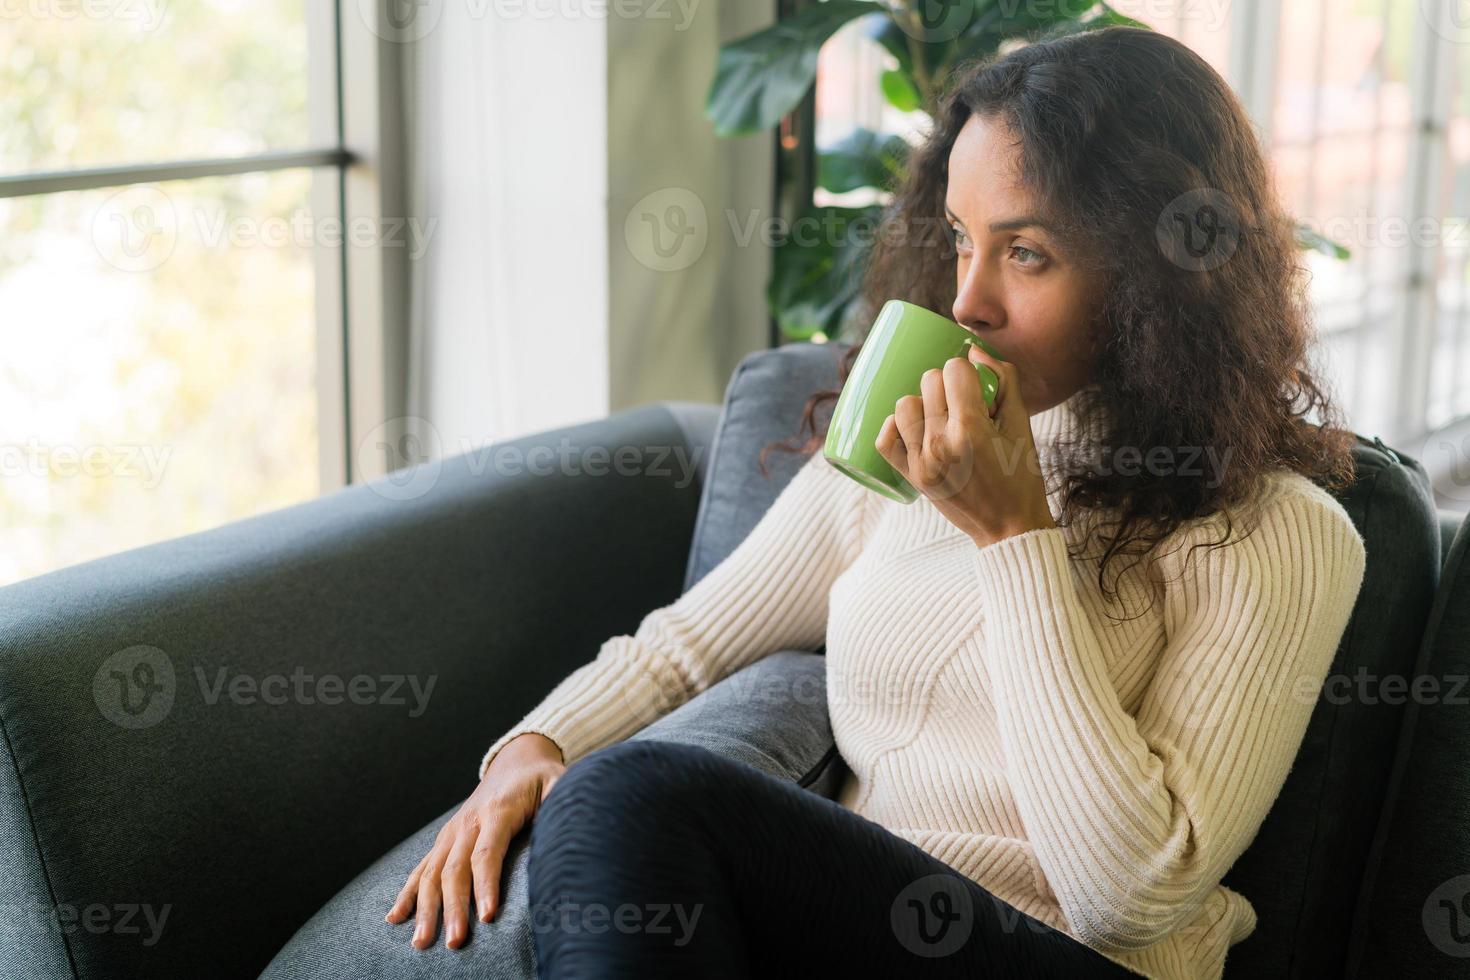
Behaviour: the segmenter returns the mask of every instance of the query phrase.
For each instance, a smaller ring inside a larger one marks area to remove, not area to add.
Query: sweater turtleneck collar
[[[1034,439],[1038,449],[1059,441],[1088,441],[1100,439],[1103,435],[1102,419],[1095,417],[1084,418],[1084,414],[1097,411],[1084,404],[1090,395],[1099,387],[1094,383],[1083,387],[1053,407],[1032,415],[1030,421]]]
[[[1032,415],[1030,422],[1040,464],[1050,490],[1055,488],[1054,476],[1063,463],[1077,454],[1096,449],[1105,436],[1105,426],[1098,407],[1086,404],[1098,385],[1090,384],[1080,389],[1055,406]]]

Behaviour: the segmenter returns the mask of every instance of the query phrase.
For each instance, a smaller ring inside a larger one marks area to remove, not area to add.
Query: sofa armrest
[[[502,443],[221,528],[98,560],[0,589],[0,831],[7,866],[0,901],[37,928],[10,928],[0,948],[0,974],[36,976],[255,976],[309,914],[380,853],[470,792],[483,749],[611,636],[632,630],[647,612],[678,597],[701,489],[699,433],[717,407],[653,404],[593,422]]]

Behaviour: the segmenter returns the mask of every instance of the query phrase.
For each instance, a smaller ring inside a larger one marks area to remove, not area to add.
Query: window
[[[185,5],[139,0],[108,3],[38,0],[0,10],[0,461],[0,583],[306,499],[343,479],[343,319],[340,203],[347,159],[339,124],[339,24],[330,6],[299,0],[203,0]]]

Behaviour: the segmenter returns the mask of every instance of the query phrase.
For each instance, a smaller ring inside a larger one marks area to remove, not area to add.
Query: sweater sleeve
[[[1165,637],[1157,669],[1135,712],[1126,711],[1110,681],[1099,631],[1107,628],[1105,617],[1091,618],[1078,576],[1092,573],[1072,568],[1061,528],[1027,532],[974,551],[973,560],[987,611],[979,627],[985,642],[972,645],[992,680],[999,727],[1020,815],[1044,874],[1070,924],[1088,945],[1121,951],[1145,948],[1186,924],[1255,836],[1289,772],[1361,587],[1365,558],[1364,544],[1343,508],[1322,490],[1288,484],[1265,496],[1257,529],[1218,548],[1200,547],[1185,561],[1190,544],[1219,540],[1221,524],[1209,520],[1187,531],[1183,547],[1162,557]]]
[[[731,673],[779,649],[816,649],[826,637],[829,588],[859,553],[863,509],[872,493],[836,470],[819,451],[802,464],[740,545],[673,603],[648,613],[633,634],[609,638],[594,659],[567,676],[545,699],[491,745],[480,763],[480,779],[501,747],[521,733],[539,732],[558,744],[566,764],[631,735]]]

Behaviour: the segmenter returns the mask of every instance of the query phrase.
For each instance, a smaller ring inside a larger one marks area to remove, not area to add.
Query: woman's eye
[[[1013,245],[1011,248],[1012,253],[1016,255],[1023,265],[1038,265],[1042,257],[1040,254],[1023,246],[1017,245]]]
[[[969,246],[969,242],[964,230],[958,226],[951,224],[951,228],[956,240],[956,246],[961,249],[967,249]]]

